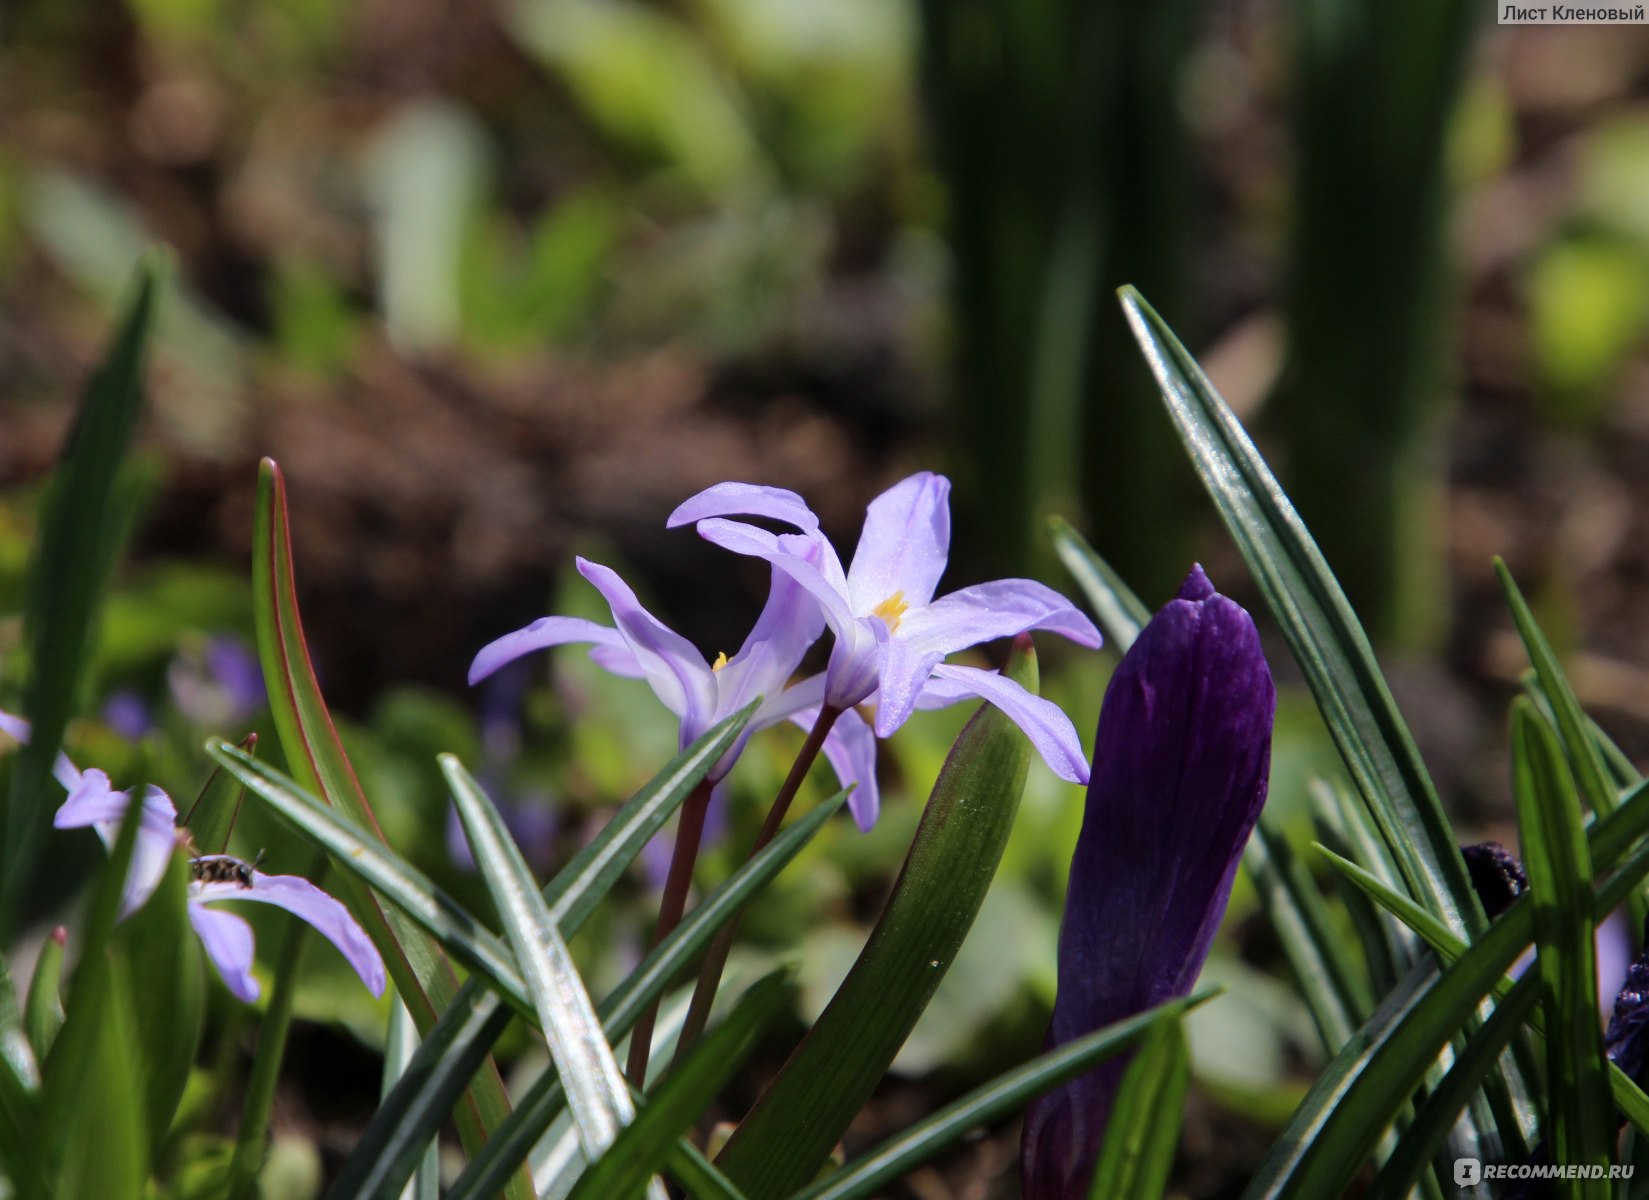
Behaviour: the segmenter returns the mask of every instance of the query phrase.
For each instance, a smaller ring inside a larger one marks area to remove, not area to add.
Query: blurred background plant
[[[763,479],[805,491],[833,534],[852,530],[867,499],[915,466],[947,470],[959,483],[954,583],[1020,570],[1070,590],[1041,530],[1050,511],[1070,517],[1154,606],[1200,556],[1225,592],[1252,599],[1233,551],[1217,535],[1110,295],[1131,281],[1157,302],[1266,446],[1382,648],[1451,809],[1490,833],[1510,822],[1503,702],[1524,666],[1488,560],[1502,552],[1528,586],[1586,704],[1638,759],[1649,749],[1649,222],[1649,39],[1610,29],[1493,28],[1472,4],[1255,0],[1035,4],[587,0],[228,3],[217,0],[12,5],[0,61],[0,702],[17,698],[25,575],[45,478],[142,248],[166,243],[178,264],[159,321],[129,551],[104,612],[72,742],[82,761],[191,792],[205,771],[200,739],[268,727],[247,663],[252,608],[245,580],[257,457],[277,456],[290,478],[299,583],[323,681],[394,845],[463,900],[485,903],[455,846],[436,750],[474,764],[543,868],[560,860],[672,753],[667,719],[569,651],[482,698],[460,690],[476,647],[541,612],[579,613],[589,598],[566,577],[575,548],[634,565],[658,611],[710,652],[736,644],[766,585],[761,569],[709,570],[714,552],[662,522],[676,501],[721,478]],[[867,1120],[884,1124],[1034,1049],[1052,997],[1053,948],[1079,794],[1035,767],[1003,869],[969,944]],[[1233,992],[1189,1021],[1198,1080],[1185,1188],[1202,1193],[1248,1170],[1292,1103],[1318,1046],[1243,883],[1208,976]],[[959,714],[925,715],[884,749],[889,802],[875,832],[829,826],[745,922],[756,947],[805,946],[801,1016],[816,1014],[848,966],[898,864]],[[297,1072],[277,1132],[292,1177],[347,1146],[377,1094],[327,1082],[383,1037],[383,1018],[343,970],[317,954],[298,998]],[[1309,837],[1305,782],[1335,768],[1309,700],[1284,688],[1272,790],[1278,826]],[[618,979],[646,935],[645,874],[574,943],[595,984]],[[746,755],[730,821],[748,832],[800,740],[777,731]],[[1088,736],[1110,658],[1052,652],[1043,678]],[[989,1138],[947,1161],[932,1183],[1010,1174],[1011,1142]],[[249,809],[235,843],[280,865],[300,844]],[[732,869],[730,853],[705,859],[707,881]]]

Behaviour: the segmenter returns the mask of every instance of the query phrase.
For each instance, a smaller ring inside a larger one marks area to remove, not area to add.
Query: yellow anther
[[[903,616],[910,606],[904,599],[903,591],[899,590],[892,594],[872,609],[872,615],[880,618],[891,632],[896,632]]]
[[[729,659],[725,652],[719,652],[712,666],[712,672],[718,672],[728,664]]]

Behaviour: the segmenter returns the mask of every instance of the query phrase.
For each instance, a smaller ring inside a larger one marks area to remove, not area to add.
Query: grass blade
[[[1126,652],[1152,615],[1125,582],[1076,530],[1062,518],[1055,516],[1048,520],[1049,535],[1059,559],[1073,578],[1094,612],[1096,620],[1108,643],[1119,655]]]
[[[987,705],[973,716],[956,741],[939,776],[892,894],[857,961],[810,1031],[734,1133],[716,1162],[752,1200],[785,1197],[809,1183],[884,1074],[933,994],[967,934],[995,874],[1023,791],[1030,755],[1028,739],[997,709]],[[1006,672],[1035,694],[1037,680],[1035,655],[1025,637],[1017,643]]]
[[[1189,1053],[1183,1028],[1177,1019],[1154,1024],[1133,1062],[1125,1070],[1090,1188],[1091,1200],[1124,1196],[1147,1200],[1161,1200],[1180,1134],[1189,1079]]]
[[[1122,306],[1158,383],[1171,416],[1199,474],[1287,640],[1353,780],[1411,894],[1462,934],[1478,933],[1485,923],[1439,798],[1380,671],[1367,638],[1343,592],[1304,525],[1239,422],[1174,335],[1133,288],[1121,289]]]
[[[66,931],[59,926],[42,945],[23,1010],[23,1026],[36,1063],[45,1059],[61,1027],[64,1017],[61,990]],[[10,1039],[13,1035],[12,1028],[0,1028],[0,1039]],[[0,987],[5,993],[11,992],[8,978]]]
[[[194,844],[201,854],[221,854],[227,852],[230,837],[244,797],[244,784],[219,763],[214,769],[179,825],[188,829]],[[258,738],[256,733],[250,733],[235,747],[248,757],[255,757]]]
[[[518,847],[510,836],[499,812],[455,757],[443,754],[439,759],[479,869],[493,897],[523,975],[558,1074],[564,1086],[586,1158],[592,1162],[613,1143],[622,1128],[634,1118],[635,1111],[617,1063],[565,943]],[[662,1184],[653,1188],[663,1200]]]
[[[1342,933],[1337,929],[1314,879],[1264,812],[1246,849],[1246,862],[1261,903],[1279,937],[1327,1052],[1332,1055],[1347,1041],[1371,1011],[1374,1003],[1365,977],[1347,953]]]
[[[160,279],[159,259],[149,257],[140,268],[115,339],[86,388],[75,422],[42,506],[38,539],[28,579],[26,622],[30,666],[22,703],[23,715],[32,725],[32,736],[16,755],[9,795],[3,799],[5,845],[0,851],[0,945],[8,944],[21,919],[42,837],[52,818],[51,772],[89,664],[96,615],[128,526],[132,497],[120,478],[143,406],[146,353]]]
[[[666,1164],[679,1137],[688,1132],[754,1049],[760,1035],[781,1007],[787,1007],[791,997],[791,970],[787,968],[769,974],[746,991],[727,1018],[695,1044],[650,1095],[644,1106],[607,1152],[589,1168],[571,1194],[571,1200],[628,1200],[641,1194],[649,1178]]]
[[[1555,1162],[1586,1166],[1610,1164],[1614,1131],[1598,1012],[1591,871],[1578,798],[1556,737],[1527,700],[1519,699],[1513,707],[1514,790],[1523,860],[1528,874],[1547,1038],[1547,1127]],[[1572,1194],[1603,1199],[1610,1190],[1603,1180],[1583,1180]]]
[[[272,991],[258,1026],[258,1041],[242,1107],[240,1125],[229,1169],[227,1195],[230,1200],[243,1200],[256,1194],[256,1183],[265,1161],[270,1118],[292,1019],[304,941],[311,926],[301,921],[291,921],[282,936]],[[309,869],[299,873],[311,879],[323,868],[321,862],[312,860]]]
[[[616,1043],[632,1030],[642,1014],[686,967],[696,960],[727,921],[731,920],[760,888],[778,874],[844,804],[847,792],[840,792],[787,827],[685,916],[681,924],[645,957],[635,970],[605,999],[601,1007],[603,1027],[610,1042]],[[488,1148],[473,1160],[453,1188],[447,1200],[483,1200],[493,1194],[496,1178],[526,1159],[564,1105],[561,1081],[548,1071],[529,1090]]]
[[[1189,997],[1175,1000],[1106,1027],[1044,1054],[1002,1075],[880,1144],[876,1149],[801,1193],[795,1200],[863,1200],[884,1193],[888,1185],[912,1171],[976,1129],[1015,1113],[1037,1096],[1064,1083],[1138,1044],[1160,1022],[1174,1020],[1217,995],[1218,990],[1207,990]]]
[[[382,843],[381,832],[339,738],[314,673],[298,607],[284,481],[273,459],[261,463],[253,540],[253,596],[256,639],[273,718],[285,756],[297,781]],[[380,951],[390,976],[421,1034],[427,1034],[458,991],[458,979],[437,943],[398,910],[383,911],[370,889],[345,869],[337,874],[340,896]],[[476,1154],[509,1112],[509,1103],[496,1065],[488,1062],[479,1073],[454,1117],[467,1153]],[[533,1200],[530,1177],[524,1172],[505,1189],[509,1200]]]

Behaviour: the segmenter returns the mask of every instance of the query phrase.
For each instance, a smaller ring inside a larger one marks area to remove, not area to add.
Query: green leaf
[[[42,945],[23,1011],[23,1024],[36,1062],[45,1060],[65,1018],[60,989],[67,931],[59,926]]]
[[[1276,931],[1326,1049],[1331,1054],[1340,1049],[1366,1017],[1374,1005],[1366,979],[1350,955],[1314,879],[1267,814],[1262,813],[1244,857],[1260,901]]]
[[[1126,583],[1074,528],[1062,518],[1055,516],[1048,519],[1049,535],[1059,559],[1076,582],[1095,614],[1096,621],[1110,646],[1120,654],[1126,652],[1152,615],[1149,609],[1134,593]]]
[[[161,272],[158,259],[149,257],[140,267],[115,341],[88,384],[73,427],[42,506],[38,539],[28,580],[26,622],[30,668],[21,706],[33,733],[17,754],[3,821],[6,842],[0,853],[0,944],[8,944],[22,913],[43,835],[53,812],[51,772],[89,666],[97,612],[127,528],[132,502],[121,476],[143,404],[146,349]]]
[[[1090,1187],[1090,1200],[1106,1200],[1124,1196],[1147,1200],[1162,1197],[1182,1127],[1190,1064],[1184,1031],[1178,1020],[1165,1020],[1153,1026],[1123,1076]]]
[[[1485,922],[1440,801],[1381,673],[1363,628],[1309,533],[1237,419],[1172,332],[1133,288],[1119,293],[1126,316],[1158,382],[1170,414],[1203,483],[1244,558],[1298,662],[1351,777],[1411,894],[1462,934],[1480,931]]]
[[[352,1151],[329,1194],[337,1200],[398,1200],[406,1183],[435,1147],[433,1139],[466,1083],[484,1061],[512,1015],[492,992],[466,988],[428,1036],[418,1043],[386,1094],[386,1101]]]
[[[417,1051],[421,1048],[416,1029],[403,1005],[397,1000],[392,1006],[384,1063],[382,1094],[387,1095],[403,1078]],[[439,1200],[440,1172],[439,1147],[432,1138],[417,1159],[407,1200]],[[443,1013],[441,1022],[436,1025],[439,1031],[448,1014]],[[481,1062],[478,1058],[473,1067],[478,1068]],[[443,1112],[450,1110],[450,1100]]]
[[[303,948],[310,926],[296,919],[285,929],[276,961],[273,987],[259,1025],[257,1046],[242,1108],[238,1133],[228,1171],[227,1197],[231,1200],[241,1200],[253,1196],[266,1159],[266,1145],[272,1109],[293,1014]],[[314,854],[309,867],[298,874],[311,879],[324,868],[320,854]]]
[[[142,805],[132,804],[92,891],[80,937],[82,954],[72,980],[64,1024],[42,1069],[40,1139],[22,1191],[27,1200],[137,1196],[148,1171],[149,1130],[143,1112],[137,1024],[125,961],[113,952],[111,941],[140,826]]]
[[[842,791],[787,827],[685,916],[681,924],[646,956],[634,971],[605,999],[601,1007],[603,1028],[613,1044],[629,1033],[646,1010],[758,891],[777,874],[843,806],[847,793]],[[474,1159],[450,1192],[448,1200],[481,1200],[494,1194],[496,1177],[523,1161],[562,1109],[564,1100],[560,1079],[548,1071],[524,1094],[514,1113],[485,1151]]]
[[[1183,1014],[1219,994],[1217,990],[1206,990],[1193,996],[1169,1002],[1096,1031],[1046,1053],[1002,1075],[890,1138],[872,1151],[799,1195],[796,1200],[867,1200],[980,1127],[985,1126],[1018,1111],[1033,1098],[1072,1079],[1132,1047],[1164,1021],[1177,1021]]]
[[[245,784],[250,793],[329,853],[355,881],[369,884],[443,946],[490,979],[525,1015],[533,1012],[524,981],[507,946],[476,917],[378,839],[307,792],[277,770],[222,742],[207,742],[206,752]]]
[[[1469,1039],[1438,1087],[1430,1092],[1386,1161],[1382,1164],[1368,1192],[1368,1200],[1405,1200],[1445,1145],[1460,1116],[1519,1029],[1534,1012],[1540,996],[1538,976],[1531,972],[1513,987],[1486,1022]]]
[[[149,1158],[157,1156],[184,1094],[202,1034],[205,999],[205,976],[198,939],[190,928],[187,914],[188,864],[183,854],[174,852],[159,885],[142,907],[119,925],[113,937],[115,952],[123,959],[130,978],[142,982],[131,994],[142,1083],[142,1110],[149,1121]]]
[[[1591,867],[1578,798],[1555,735],[1526,700],[1519,699],[1513,709],[1514,792],[1524,864],[1528,875],[1546,1028],[1548,1109],[1546,1125],[1555,1163],[1608,1166],[1614,1137],[1605,1057],[1598,1017]],[[1606,1181],[1572,1180],[1569,1195],[1604,1198],[1610,1193]]]
[[[284,754],[299,784],[318,795],[380,843],[384,840],[333,724],[310,662],[297,601],[284,481],[273,459],[261,463],[253,542],[253,596],[256,639],[271,710]],[[401,911],[382,911],[371,890],[346,869],[338,874],[340,896],[383,956],[389,974],[421,1034],[427,1034],[459,988],[456,975],[437,944]],[[455,1115],[460,1140],[469,1154],[478,1153],[511,1108],[495,1063],[488,1062],[478,1074]],[[509,1200],[534,1200],[530,1177],[523,1171],[505,1189]]]
[[[220,765],[214,769],[189,810],[178,824],[190,832],[194,845],[201,854],[225,854],[244,795],[244,784]],[[257,733],[250,733],[235,747],[248,758],[256,756]]]
[[[565,943],[518,847],[514,842],[496,808],[454,756],[442,755],[439,759],[479,869],[491,893],[522,972],[559,1077],[563,1085],[586,1158],[593,1161],[614,1142],[620,1130],[634,1118],[635,1111],[617,1062]],[[663,1200],[662,1183],[653,1188]]]
[[[791,969],[785,968],[766,976],[746,991],[726,1020],[700,1040],[653,1090],[633,1121],[600,1159],[593,1162],[574,1188],[569,1200],[625,1200],[642,1195],[649,1178],[666,1164],[679,1137],[688,1132],[756,1046],[758,1038],[780,1009],[788,1007],[792,998]]]
[[[729,1140],[716,1162],[732,1181],[753,1200],[785,1197],[811,1181],[892,1062],[964,941],[997,869],[1019,802],[1028,768],[1030,744],[998,708],[981,707],[960,734],[939,776],[894,889],[858,960],[811,1030]],[[1023,638],[1008,665],[1008,675],[1034,693],[1037,681],[1035,655]]]
[[[25,1180],[32,1169],[37,1136],[40,1085],[39,1064],[46,1056],[34,1049],[25,1027],[27,1019],[19,1017],[14,986],[4,954],[0,954],[0,1175],[15,1182]],[[61,944],[57,945],[56,960],[61,964]],[[44,963],[48,953],[44,949],[40,960]],[[36,980],[40,979],[41,968],[37,966]]]

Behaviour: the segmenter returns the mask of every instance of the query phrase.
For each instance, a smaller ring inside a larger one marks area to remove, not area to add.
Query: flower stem
[[[735,914],[720,931],[708,951],[677,1043],[676,1062],[705,1029],[726,962],[737,934],[740,916]],[[777,833],[806,775],[817,758],[827,736],[842,710],[827,704],[821,707],[820,712],[790,771],[782,785],[747,857],[753,856],[765,847]]]
[[[681,920],[692,881],[708,805],[714,785],[709,779],[696,786],[683,803],[670,865],[660,904],[653,942],[655,947],[675,929]],[[644,1089],[651,1043],[657,1019],[658,1005],[656,1000],[646,1011],[633,1029],[626,1073],[636,1088]]]

